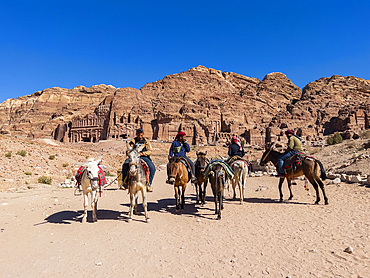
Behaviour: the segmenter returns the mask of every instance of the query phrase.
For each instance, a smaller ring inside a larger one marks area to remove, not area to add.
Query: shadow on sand
[[[71,222],[81,222],[82,218],[83,210],[78,210],[80,211],[61,211],[53,214],[44,219],[46,222],[35,224],[34,226],[46,223],[61,224],[71,224]],[[121,212],[112,210],[107,210],[101,209],[103,210],[98,210],[97,214],[98,220],[119,220],[123,221],[127,219],[127,216],[121,214],[126,214]],[[92,212],[93,211],[89,210],[87,216],[87,222],[92,222]]]

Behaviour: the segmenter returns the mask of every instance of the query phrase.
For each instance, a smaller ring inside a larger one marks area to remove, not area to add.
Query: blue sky
[[[116,87],[129,87],[140,88],[147,83],[161,79],[166,75],[185,71],[192,67],[202,65],[224,71],[230,71],[262,79],[267,74],[275,71],[284,72],[299,88],[317,79],[335,74],[355,76],[369,80],[370,76],[370,1],[238,1],[159,1],[108,1],[68,1],[35,1],[0,0],[0,103],[8,98],[26,95],[50,87],[72,88],[79,85],[111,84]]]

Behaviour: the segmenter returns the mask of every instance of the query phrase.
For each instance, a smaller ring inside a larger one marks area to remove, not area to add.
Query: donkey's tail
[[[327,178],[325,170],[323,164],[318,160],[315,161],[319,164],[320,168],[320,176],[321,180],[325,180]]]

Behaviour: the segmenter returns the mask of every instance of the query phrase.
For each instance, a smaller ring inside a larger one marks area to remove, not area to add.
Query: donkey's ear
[[[131,145],[129,141],[126,142],[127,149],[129,152],[132,151],[133,147]]]
[[[200,154],[198,153],[200,152],[196,151],[196,155]]]
[[[98,163],[102,160],[103,156],[104,155],[100,155],[97,159],[96,162]]]

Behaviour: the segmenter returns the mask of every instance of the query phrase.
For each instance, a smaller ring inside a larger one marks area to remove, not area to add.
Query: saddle
[[[189,163],[185,158],[181,157],[181,160],[180,160],[186,167],[190,178],[192,176],[191,167]]]
[[[303,153],[298,153],[285,160],[284,165],[284,169],[286,170],[290,170],[291,168],[294,172],[297,168],[297,167],[302,165],[302,162],[304,158],[308,157],[313,158],[313,157]]]
[[[98,179],[99,177],[99,186],[103,186],[107,183],[104,171],[98,166],[99,170]],[[82,166],[77,170],[76,176],[75,174],[75,178],[78,186],[79,185],[81,184],[81,180],[83,172],[84,172],[85,168],[86,167]]]
[[[233,163],[237,161],[241,161],[245,163],[247,165],[249,172],[252,172],[253,168],[252,169],[252,164],[248,161],[242,158],[243,157],[236,156],[232,156],[234,157],[230,157],[226,162],[232,167]]]

